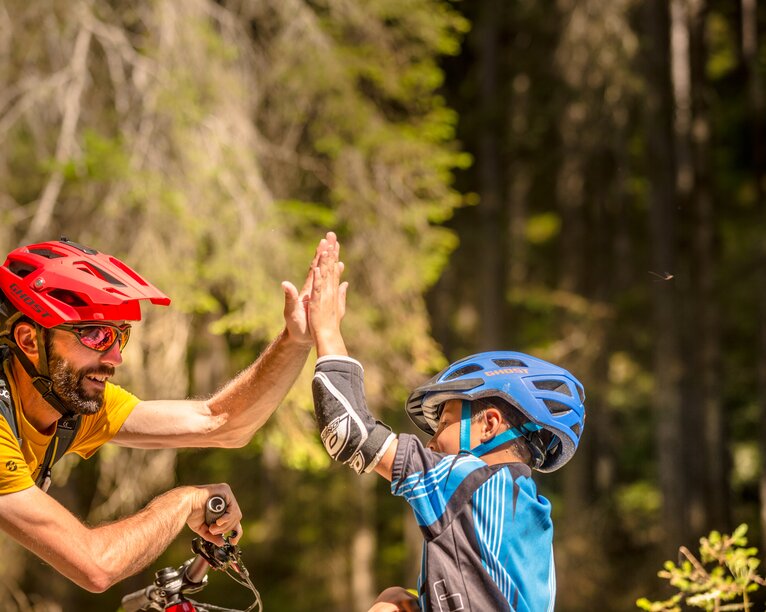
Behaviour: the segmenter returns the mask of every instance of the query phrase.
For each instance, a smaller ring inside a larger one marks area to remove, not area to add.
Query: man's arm
[[[319,243],[308,274],[300,292],[289,281],[282,284],[285,295],[285,328],[252,365],[241,373],[211,398],[205,401],[183,400],[168,400],[146,401],[139,403],[128,417],[113,441],[121,445],[139,448],[238,447],[246,445],[255,433],[268,419],[284,398],[301,372],[312,345],[306,310],[313,279],[314,268],[321,254],[327,250],[337,253],[339,246],[334,233],[330,232]]]
[[[224,544],[221,534],[235,529],[241,535],[241,512],[228,486],[223,484],[197,487],[179,487],[154,499],[143,509],[134,515],[113,523],[93,528],[87,527],[54,499],[36,487],[0,496],[0,528],[24,546],[81,587],[91,592],[102,592],[117,582],[139,571],[159,556],[186,524],[202,536],[218,544]],[[228,504],[227,513],[208,529],[204,522],[204,506],[212,495],[222,495]]]
[[[268,419],[282,401],[300,373],[310,350],[310,345],[290,339],[287,330],[283,332],[259,357],[255,362],[208,400],[168,400],[142,401],[136,406],[112,441],[118,444],[135,448],[241,447],[247,444],[255,433]]]

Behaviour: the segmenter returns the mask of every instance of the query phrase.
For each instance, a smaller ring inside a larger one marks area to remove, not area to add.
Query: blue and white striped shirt
[[[556,589],[552,545],[553,530],[549,501],[538,494],[529,467],[520,463],[509,463],[491,466],[470,454],[446,455],[427,450],[417,437],[401,433],[393,469],[392,493],[404,497],[412,508],[425,539],[419,587],[421,609],[443,612],[470,610],[478,612],[509,610],[516,612],[547,612],[553,610]]]

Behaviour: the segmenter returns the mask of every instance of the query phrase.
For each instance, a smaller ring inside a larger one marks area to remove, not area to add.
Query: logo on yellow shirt
[[[17,470],[17,466],[15,462],[12,460],[8,460],[5,465],[7,470],[11,472],[13,472]]]

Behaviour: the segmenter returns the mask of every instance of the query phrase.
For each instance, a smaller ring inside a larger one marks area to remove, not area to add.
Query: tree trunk
[[[576,135],[583,126],[572,119],[571,108],[564,110],[560,127],[565,153],[563,162],[558,174],[557,194],[558,206],[561,213],[563,230],[559,255],[560,274],[559,287],[569,293],[582,295],[584,284],[584,271],[582,254],[585,249],[583,207],[584,197],[583,186],[583,159],[585,152],[576,148]],[[591,470],[593,458],[591,452],[595,445],[591,444],[578,452],[578,456],[567,466],[567,476],[563,483],[564,502],[567,512],[575,516],[585,513],[590,497]],[[563,310],[559,327],[565,334],[567,329],[574,331],[570,320],[572,313]],[[585,360],[589,369],[592,364],[589,360]]]
[[[720,353],[719,308],[715,292],[717,260],[716,254],[714,197],[711,131],[708,100],[709,86],[705,71],[708,54],[705,39],[705,24],[709,8],[706,0],[695,0],[690,3],[689,28],[690,36],[691,100],[692,122],[690,134],[694,177],[693,201],[694,221],[694,274],[694,337],[698,343],[693,350],[695,370],[693,387],[699,392],[699,404],[693,407],[697,415],[701,413],[703,428],[701,439],[704,449],[702,465],[702,515],[698,524],[692,517],[691,525],[695,536],[702,535],[712,529],[729,529],[728,506],[728,464],[725,440],[726,429],[722,413],[721,392],[719,383]],[[694,449],[700,447],[693,439],[687,447],[688,456],[694,456]]]
[[[694,298],[679,300],[676,305],[683,313],[680,319],[680,344],[692,365],[684,374],[681,395],[680,419],[683,424],[683,437],[677,440],[684,462],[681,467],[686,485],[685,500],[689,532],[696,535],[702,532],[706,523],[705,490],[708,458],[705,452],[698,452],[705,436],[705,411],[703,407],[706,397],[700,381],[703,374],[699,331],[702,307],[697,300],[700,296],[699,282],[703,263],[698,260],[702,236],[698,233],[700,219],[696,197],[696,171],[692,146],[692,108],[691,21],[692,5],[686,0],[673,0],[670,4],[671,26],[671,65],[674,107],[674,147],[676,163],[676,194],[679,222],[675,239],[682,244],[689,242],[694,251],[693,257],[684,257],[686,249],[682,250],[677,259],[674,274],[682,296],[694,294]]]
[[[657,272],[673,271],[676,265],[675,248],[677,200],[673,129],[673,99],[669,60],[670,55],[669,42],[670,23],[667,3],[663,0],[649,0],[644,4],[645,44],[647,95],[645,107],[647,130],[647,148],[649,175],[650,234],[652,243],[652,266]],[[675,551],[678,545],[686,541],[685,488],[681,447],[682,434],[680,384],[682,368],[679,351],[678,323],[676,299],[673,282],[654,282],[652,288],[655,333],[654,364],[654,406],[659,479],[663,501],[662,520],[665,534],[664,545],[667,552]]]
[[[376,543],[374,514],[375,502],[375,476],[367,476],[359,478],[352,488],[356,491],[356,502],[359,509],[359,517],[358,526],[352,538],[350,555],[351,567],[351,594],[354,610],[361,612],[368,610],[376,596],[373,566],[375,555]]]
[[[756,204],[761,213],[761,236],[765,236],[763,229],[766,225],[766,143],[764,139],[766,135],[763,119],[766,108],[763,85],[758,69],[758,52],[759,48],[757,10],[757,0],[742,0],[741,6],[742,22],[742,55],[747,77],[749,121],[753,162],[753,168],[756,198]],[[762,237],[757,247],[756,267],[758,271],[759,323],[758,355],[757,360],[760,419],[760,436],[759,441],[761,466],[759,483],[760,499],[760,518],[761,550],[766,549],[766,237]]]
[[[481,99],[480,100],[482,128],[479,143],[478,168],[479,174],[481,233],[479,237],[480,279],[481,295],[477,296],[480,316],[480,346],[482,350],[495,349],[502,340],[502,321],[505,289],[504,274],[504,260],[505,242],[502,204],[503,190],[501,171],[499,137],[499,108],[498,65],[500,4],[495,2],[482,2],[478,25]]]

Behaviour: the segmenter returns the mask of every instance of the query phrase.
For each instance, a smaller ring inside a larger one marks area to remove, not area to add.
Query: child
[[[322,441],[331,458],[349,465],[358,473],[374,471],[390,481],[392,494],[404,497],[413,509],[425,540],[417,598],[398,586],[385,590],[370,609],[376,612],[423,609],[442,612],[464,610],[480,612],[507,610],[536,612],[554,609],[555,587],[550,502],[537,494],[530,468],[550,473],[568,461],[577,449],[585,418],[583,387],[570,373],[549,363],[521,353],[501,351],[477,354],[454,363],[411,394],[405,410],[417,426],[433,436],[426,447],[413,435],[397,435],[371,415],[365,403],[362,364],[348,357],[339,327],[345,308],[346,283],[338,283],[342,267],[335,250],[323,253],[315,270],[309,308],[310,323],[318,354],[313,385],[315,410]]]

